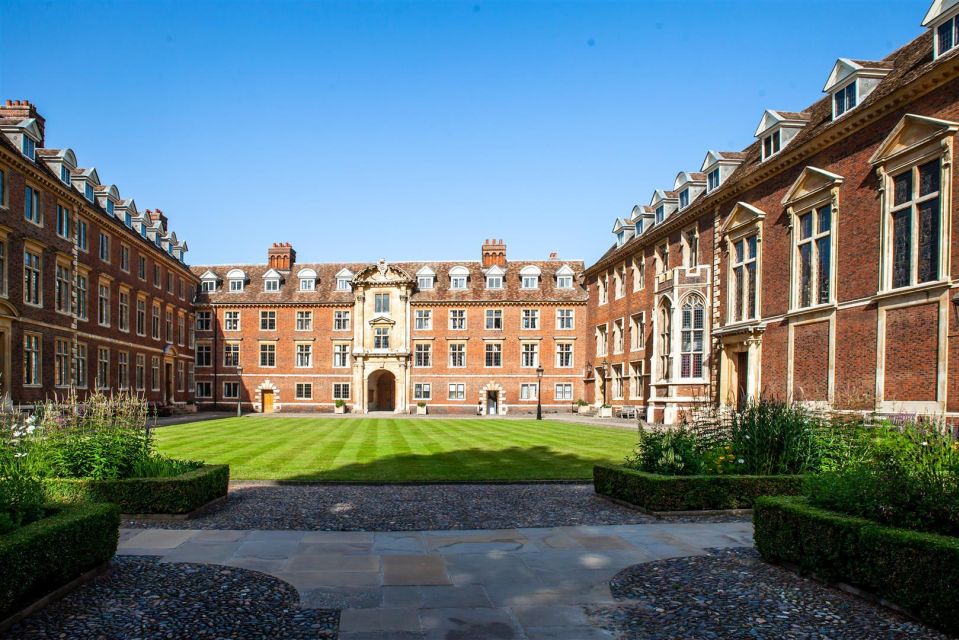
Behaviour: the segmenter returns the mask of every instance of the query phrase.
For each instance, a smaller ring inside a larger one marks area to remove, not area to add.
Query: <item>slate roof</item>
[[[856,107],[857,111],[867,109],[890,94],[919,78],[943,61],[957,55],[957,48],[933,60],[932,32],[928,30],[912,41],[892,53],[881,61],[867,63],[891,69],[870,94]],[[814,138],[835,124],[842,124],[833,120],[831,96],[826,95],[799,113],[776,110],[782,117],[808,120],[791,140],[787,148],[796,148]],[[738,183],[762,168],[760,143],[757,139],[740,152],[720,152],[723,158],[743,160],[718,189],[709,195],[710,199],[715,193],[726,193]],[[589,269],[599,266],[608,260],[631,254],[645,240],[646,232],[629,240],[619,247],[614,243]],[[705,196],[698,199],[678,215],[686,217]],[[672,220],[677,214],[673,214],[666,221]]]
[[[543,261],[509,261],[505,268],[503,289],[491,290],[485,289],[485,275],[480,261],[400,262],[388,264],[401,269],[414,278],[422,267],[429,266],[436,274],[433,289],[416,290],[411,299],[411,303],[424,302],[585,302],[588,295],[579,280],[585,266],[582,260],[558,260]],[[190,268],[197,277],[209,271],[217,275],[219,281],[216,292],[200,292],[197,297],[197,303],[228,304],[353,304],[353,291],[336,291],[336,274],[345,268],[356,274],[369,267],[371,263],[297,263],[289,271],[279,271],[283,278],[279,292],[265,292],[263,275],[272,268],[266,264],[196,265]],[[520,269],[527,266],[537,266],[541,271],[539,289],[521,289]],[[469,272],[467,290],[450,290],[449,270],[457,266],[465,267]],[[226,285],[225,274],[235,268],[243,270],[247,277],[243,292],[230,292]],[[300,291],[297,273],[306,267],[317,271],[316,291]],[[555,273],[566,264],[575,272],[573,289],[559,289],[555,287]]]

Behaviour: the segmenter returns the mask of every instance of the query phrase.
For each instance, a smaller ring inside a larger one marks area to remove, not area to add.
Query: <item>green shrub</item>
[[[818,470],[822,455],[820,448],[821,440],[817,435],[822,427],[821,421],[801,405],[787,403],[773,399],[763,398],[756,402],[750,401],[743,409],[733,415],[731,424],[730,443],[736,459],[738,473],[765,475],[800,474]]]
[[[162,478],[179,476],[202,467],[203,463],[198,461],[182,460],[173,459],[154,454],[147,458],[135,461],[132,470],[132,478]]]
[[[908,423],[900,427],[879,427],[871,438],[865,455],[842,467],[809,479],[807,489],[811,503],[823,508],[865,518],[887,525],[955,536],[959,535],[959,444],[935,425],[920,425]]]
[[[36,470],[32,468],[36,460],[35,456],[29,456],[23,444],[35,429],[34,422],[19,413],[15,412],[11,414],[5,414],[0,425],[0,534],[6,533],[40,518],[44,515],[44,507],[45,497],[42,483],[37,476]]]
[[[751,508],[757,497],[764,495],[793,495],[801,492],[804,477],[787,475],[771,476],[723,475],[706,475],[686,476],[662,475],[618,467],[599,465],[594,467],[594,487],[597,493],[638,506],[649,511],[717,510]]]
[[[49,478],[45,480],[46,489],[50,498],[66,503],[89,502],[109,502],[119,505],[122,512],[129,514],[186,514],[216,499],[228,495],[229,467],[225,465],[207,465],[174,477],[134,478],[114,480],[103,480],[60,478]]]
[[[52,508],[50,515],[0,537],[0,620],[4,619],[89,570],[110,561],[118,545],[119,511],[115,505],[103,504],[90,504],[77,506]]]
[[[631,469],[660,474],[673,475],[698,475],[707,472],[706,459],[701,448],[702,443],[696,432],[683,425],[678,427],[656,431],[641,430],[640,439],[633,452],[624,462],[624,466]]]
[[[794,564],[804,573],[811,573],[828,582],[845,582],[904,608],[925,622],[953,634],[959,633],[959,609],[951,602],[959,579],[959,538],[882,526],[865,519],[822,509],[809,504],[808,499],[793,497],[762,497],[756,501],[754,508],[754,536],[757,549],[766,561]]]

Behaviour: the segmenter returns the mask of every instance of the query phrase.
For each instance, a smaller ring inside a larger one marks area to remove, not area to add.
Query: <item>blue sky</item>
[[[134,197],[140,209],[161,207],[171,218],[171,227],[190,244],[190,263],[264,262],[270,242],[292,241],[301,261],[436,259],[476,259],[484,237],[503,237],[514,258],[544,258],[555,249],[561,257],[594,260],[611,244],[611,223],[660,187],[670,188],[678,170],[698,170],[707,149],[740,149],[748,145],[764,108],[799,110],[820,97],[823,84],[837,56],[878,59],[917,36],[926,0],[765,2],[259,2],[45,2],[4,0],[0,5],[0,97],[32,100],[47,119],[47,147],[73,147],[81,166],[96,166],[103,181],[117,185],[123,197]]]

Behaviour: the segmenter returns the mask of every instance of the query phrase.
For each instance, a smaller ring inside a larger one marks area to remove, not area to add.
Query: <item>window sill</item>
[[[900,297],[904,297],[911,294],[927,292],[949,288],[951,283],[948,279],[944,279],[893,289],[879,290],[874,297],[878,300],[883,300]]]
[[[822,304],[812,306],[793,309],[789,311],[785,314],[785,318],[789,319],[799,317],[815,315],[824,312],[833,312],[837,310],[838,305],[835,301],[830,303]]]

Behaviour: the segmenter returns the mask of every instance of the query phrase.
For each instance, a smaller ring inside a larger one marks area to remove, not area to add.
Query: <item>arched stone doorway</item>
[[[390,371],[381,369],[373,372],[369,377],[368,384],[368,406],[370,411],[394,411],[396,398],[396,376]]]

